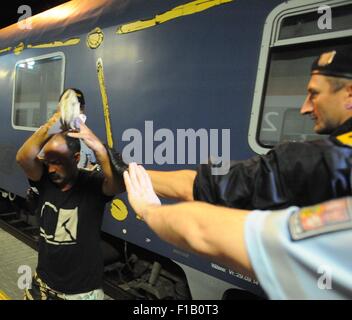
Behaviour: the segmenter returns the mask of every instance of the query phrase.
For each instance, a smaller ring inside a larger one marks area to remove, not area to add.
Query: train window
[[[329,45],[321,46],[318,48],[303,47],[292,50],[292,48],[281,49],[276,52],[273,50],[271,57],[264,97],[263,98],[263,115],[260,122],[259,139],[260,144],[270,147],[278,143],[288,141],[301,141],[319,139],[322,135],[315,134],[313,130],[314,123],[309,117],[300,115],[300,108],[306,96],[306,89],[310,76],[309,71],[313,61],[321,52],[333,50],[346,45]]]
[[[282,20],[279,35],[280,40],[306,36],[311,35],[329,32],[334,32],[348,29],[352,29],[352,4],[343,6],[332,7],[328,13],[328,7],[322,5],[320,10],[316,10],[305,14],[300,14],[287,17]],[[323,13],[333,16],[333,25],[324,20],[322,13]],[[326,22],[327,29],[323,29],[319,28],[319,19],[321,19],[321,23]]]
[[[253,102],[249,134],[249,144],[256,153],[264,153],[277,144],[286,141],[301,141],[317,139],[322,137],[314,133],[312,119],[300,115],[300,108],[306,96],[306,89],[310,76],[309,72],[312,61],[322,52],[342,47],[350,47],[352,32],[352,24],[343,21],[350,20],[352,7],[350,1],[327,1],[331,7],[332,16],[336,15],[337,19],[332,20],[332,29],[321,29],[317,27],[320,16],[318,4],[314,1],[304,1],[296,0],[281,5],[274,9],[269,16],[264,30],[254,97]]]
[[[22,60],[17,62],[15,68],[14,91],[13,97],[12,120],[12,124],[15,129],[28,130],[35,130],[49,118],[54,112],[57,106],[58,100],[64,85],[64,73],[65,59],[63,53],[58,52],[51,54]]]

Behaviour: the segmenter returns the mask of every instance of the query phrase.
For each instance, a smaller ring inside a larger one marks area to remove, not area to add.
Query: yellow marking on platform
[[[11,298],[4,293],[5,292],[0,291],[0,300],[11,300]]]
[[[34,45],[30,44],[26,47],[29,48],[50,48],[54,47],[71,46],[76,45],[80,42],[80,38],[73,38],[68,40],[62,41],[54,41],[49,43],[45,43]]]
[[[137,21],[125,24],[119,27],[116,32],[118,34],[123,34],[141,30],[155,26],[177,18],[183,16],[194,14],[208,9],[215,6],[221,5],[225,3],[233,2],[235,0],[196,0],[176,7],[168,11],[156,16],[152,19],[144,20]]]

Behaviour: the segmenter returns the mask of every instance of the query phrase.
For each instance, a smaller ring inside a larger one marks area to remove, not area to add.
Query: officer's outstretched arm
[[[195,201],[182,203],[173,205],[161,205],[159,200],[154,191],[148,175],[144,168],[135,164],[130,164],[129,171],[124,173],[125,183],[128,194],[128,198],[130,203],[138,215],[140,215],[152,230],[157,233],[159,237],[166,241],[184,249],[192,251],[208,257],[216,261],[232,268],[244,274],[253,276],[254,274],[246,249],[244,235],[244,226],[248,211],[226,208]]]
[[[148,173],[151,179],[153,187],[157,195],[164,198],[174,199],[184,201],[193,201],[193,186],[196,175],[196,171],[190,170],[166,171],[158,171],[148,170]]]

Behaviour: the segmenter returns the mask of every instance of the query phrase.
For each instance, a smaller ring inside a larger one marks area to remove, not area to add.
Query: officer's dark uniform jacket
[[[314,141],[285,143],[279,145],[265,155],[260,155],[244,161],[232,161],[227,175],[212,175],[211,165],[202,165],[198,168],[193,190],[194,199],[224,206],[247,209],[266,209],[283,208],[290,205],[305,206],[314,204],[334,198],[351,195],[352,143],[352,117],[342,125],[328,138]]]

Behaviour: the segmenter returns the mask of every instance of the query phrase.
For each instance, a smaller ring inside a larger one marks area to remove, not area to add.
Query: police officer
[[[277,146],[265,155],[260,155],[244,161],[232,161],[227,175],[212,175],[212,164],[198,166],[198,171],[186,170],[169,172],[149,171],[155,191],[161,197],[172,198],[183,200],[199,200],[214,204],[245,209],[262,209],[285,208],[290,205],[305,206],[333,198],[350,195],[351,191],[350,173],[352,153],[352,54],[347,50],[337,50],[322,54],[312,65],[307,97],[301,109],[302,115],[310,115],[315,122],[314,129],[317,133],[330,134],[329,138],[320,140],[300,143],[284,143]]]
[[[128,171],[123,172],[130,203],[135,211],[162,239],[182,248],[206,256],[235,270],[252,277],[256,277],[267,294],[272,299],[352,299],[352,262],[350,245],[352,241],[352,197],[341,198],[303,209],[296,207],[275,211],[248,211],[223,207],[195,201],[163,206],[152,188],[151,180],[144,168],[131,163]]]

